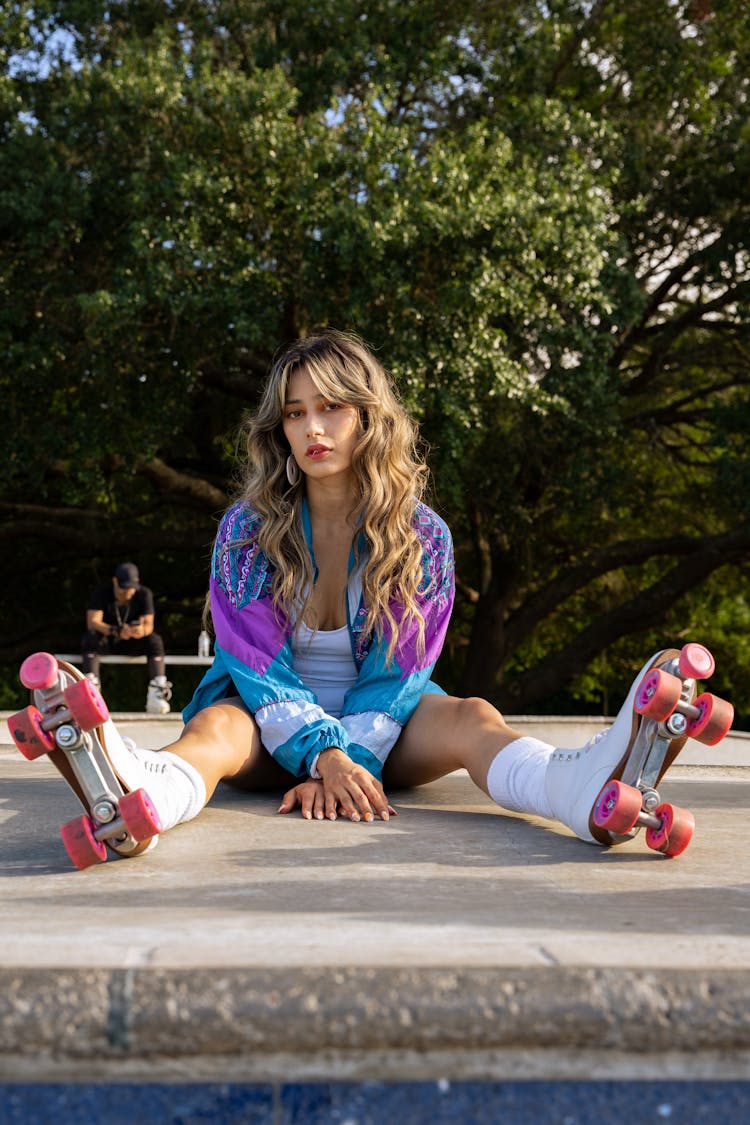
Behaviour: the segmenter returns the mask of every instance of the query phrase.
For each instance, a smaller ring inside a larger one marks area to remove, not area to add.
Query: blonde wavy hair
[[[351,460],[355,486],[351,516],[357,530],[352,544],[359,562],[358,539],[364,535],[363,593],[367,612],[364,628],[382,641],[386,625],[391,635],[386,660],[391,663],[400,627],[416,626],[419,652],[424,653],[424,620],[418,606],[417,593],[424,593],[423,548],[413,525],[414,508],[426,489],[428,470],[417,450],[418,430],[400,401],[390,376],[362,341],[352,334],[327,330],[292,343],[274,362],[259,405],[244,425],[247,454],[239,499],[255,507],[263,519],[256,540],[275,569],[272,588],[274,606],[299,624],[307,612],[314,584],[313,568],[303,529],[302,506],[305,493],[305,476],[290,486],[285,468],[290,449],[282,429],[288,385],[293,374],[303,369],[326,400],[356,407],[359,419],[358,440]],[[393,604],[401,609],[398,621],[393,612]]]

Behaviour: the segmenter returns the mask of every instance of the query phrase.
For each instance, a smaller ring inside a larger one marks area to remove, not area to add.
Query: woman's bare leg
[[[257,790],[289,788],[291,775],[277,764],[262,744],[256,723],[240,699],[231,698],[212,705],[199,712],[186,726],[178,740],[164,748],[186,761],[199,772],[206,786],[206,801],[210,799],[220,780],[239,788]]]
[[[477,698],[460,698],[429,694],[423,696],[416,710],[408,722],[385,764],[383,782],[386,790],[422,785],[464,767],[478,786],[487,793],[487,776],[490,765],[504,747],[522,736],[519,732],[508,726],[500,712],[485,700]]]
[[[425,695],[399,738],[385,765],[383,783],[386,790],[422,785],[464,767],[478,786],[487,793],[487,773],[492,762],[503,747],[522,736],[507,724],[500,713],[484,699]],[[201,711],[188,723],[178,740],[165,748],[189,763],[199,772],[206,786],[206,800],[210,799],[220,781],[239,788],[257,791],[276,789],[282,792],[292,784],[291,775],[277,764],[262,744],[256,724],[240,699],[224,700]]]

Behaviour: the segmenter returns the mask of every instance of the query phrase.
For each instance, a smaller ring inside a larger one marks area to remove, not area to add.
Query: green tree
[[[573,381],[586,397],[592,388],[586,373],[611,394],[609,411],[592,395],[595,420],[581,397],[572,428],[555,418],[555,435],[541,435],[533,417],[520,424],[516,497],[532,482],[533,493],[518,511],[535,519],[523,552],[520,531],[508,536],[509,520],[491,518],[502,509],[475,486],[483,502],[474,515],[482,567],[474,596],[476,611],[464,682],[488,688],[506,670],[499,697],[504,706],[517,710],[545,699],[622,638],[664,624],[675,639],[689,635],[694,624],[684,596],[723,568],[744,566],[749,544],[746,441],[748,417],[748,151],[747,147],[748,17],[739,5],[634,4],[627,8],[603,1],[592,5],[555,4],[547,16],[511,24],[500,21],[489,29],[484,47],[499,64],[488,89],[505,131],[516,145],[528,143],[530,131],[523,104],[530,90],[589,114],[607,128],[613,222],[616,249],[602,272],[611,308],[587,319],[591,347],[562,372],[559,355],[545,382]],[[725,656],[747,670],[749,653],[740,625]],[[544,147],[531,128],[532,144]]]
[[[739,0],[686,10],[668,0],[630,5],[574,2],[460,5],[330,2],[46,2],[31,9],[13,4],[1,15],[4,73],[0,86],[0,260],[4,479],[1,581],[13,613],[0,653],[12,661],[35,645],[75,644],[87,588],[121,557],[134,556],[161,594],[172,647],[193,644],[214,521],[231,487],[234,435],[278,344],[323,323],[359,330],[392,367],[430,445],[438,505],[455,529],[461,593],[442,675],[449,685],[492,697],[511,711],[558,704],[564,692],[596,699],[592,670],[649,642],[657,626],[675,639],[719,615],[715,638],[737,671],[750,665],[744,627],[732,628],[729,606],[747,605],[741,570],[749,554],[747,433],[748,25]]]

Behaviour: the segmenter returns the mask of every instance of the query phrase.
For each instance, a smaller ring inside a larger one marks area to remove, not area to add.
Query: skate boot
[[[171,710],[170,705],[172,684],[164,676],[156,677],[149,682],[145,707],[146,712],[150,714],[168,714]]]
[[[105,861],[108,847],[122,856],[136,856],[156,845],[162,827],[159,815],[144,787],[149,778],[140,762],[126,745],[109,716],[107,706],[95,686],[73,666],[56,660],[50,653],[36,653],[23,662],[20,672],[21,682],[31,691],[33,704],[10,718],[8,722],[15,745],[29,761],[46,754],[74,791],[87,813],[62,826],[61,833],[64,845],[73,863],[80,869]]]
[[[716,666],[709,650],[691,642],[680,650],[668,649],[655,654],[642,668],[612,726],[598,734],[580,749],[555,749],[548,764],[545,778],[547,797],[556,818],[573,830],[583,840],[609,846],[631,840],[643,826],[647,846],[668,856],[678,856],[691,842],[695,821],[690,811],[662,802],[656,787],[690,737],[708,745],[715,745],[729,732],[734,715],[731,704],[708,693],[698,694],[696,680],[709,678]]]

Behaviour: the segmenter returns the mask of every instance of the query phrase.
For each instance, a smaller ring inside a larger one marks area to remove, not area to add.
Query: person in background
[[[83,673],[100,687],[99,667],[101,655],[147,656],[149,678],[145,708],[148,713],[165,714],[170,713],[171,686],[165,674],[164,645],[161,636],[154,631],[154,601],[151,589],[141,584],[138,567],[133,562],[122,562],[116,568],[111,581],[99,586],[92,592],[86,615],[86,632],[82,640]]]

